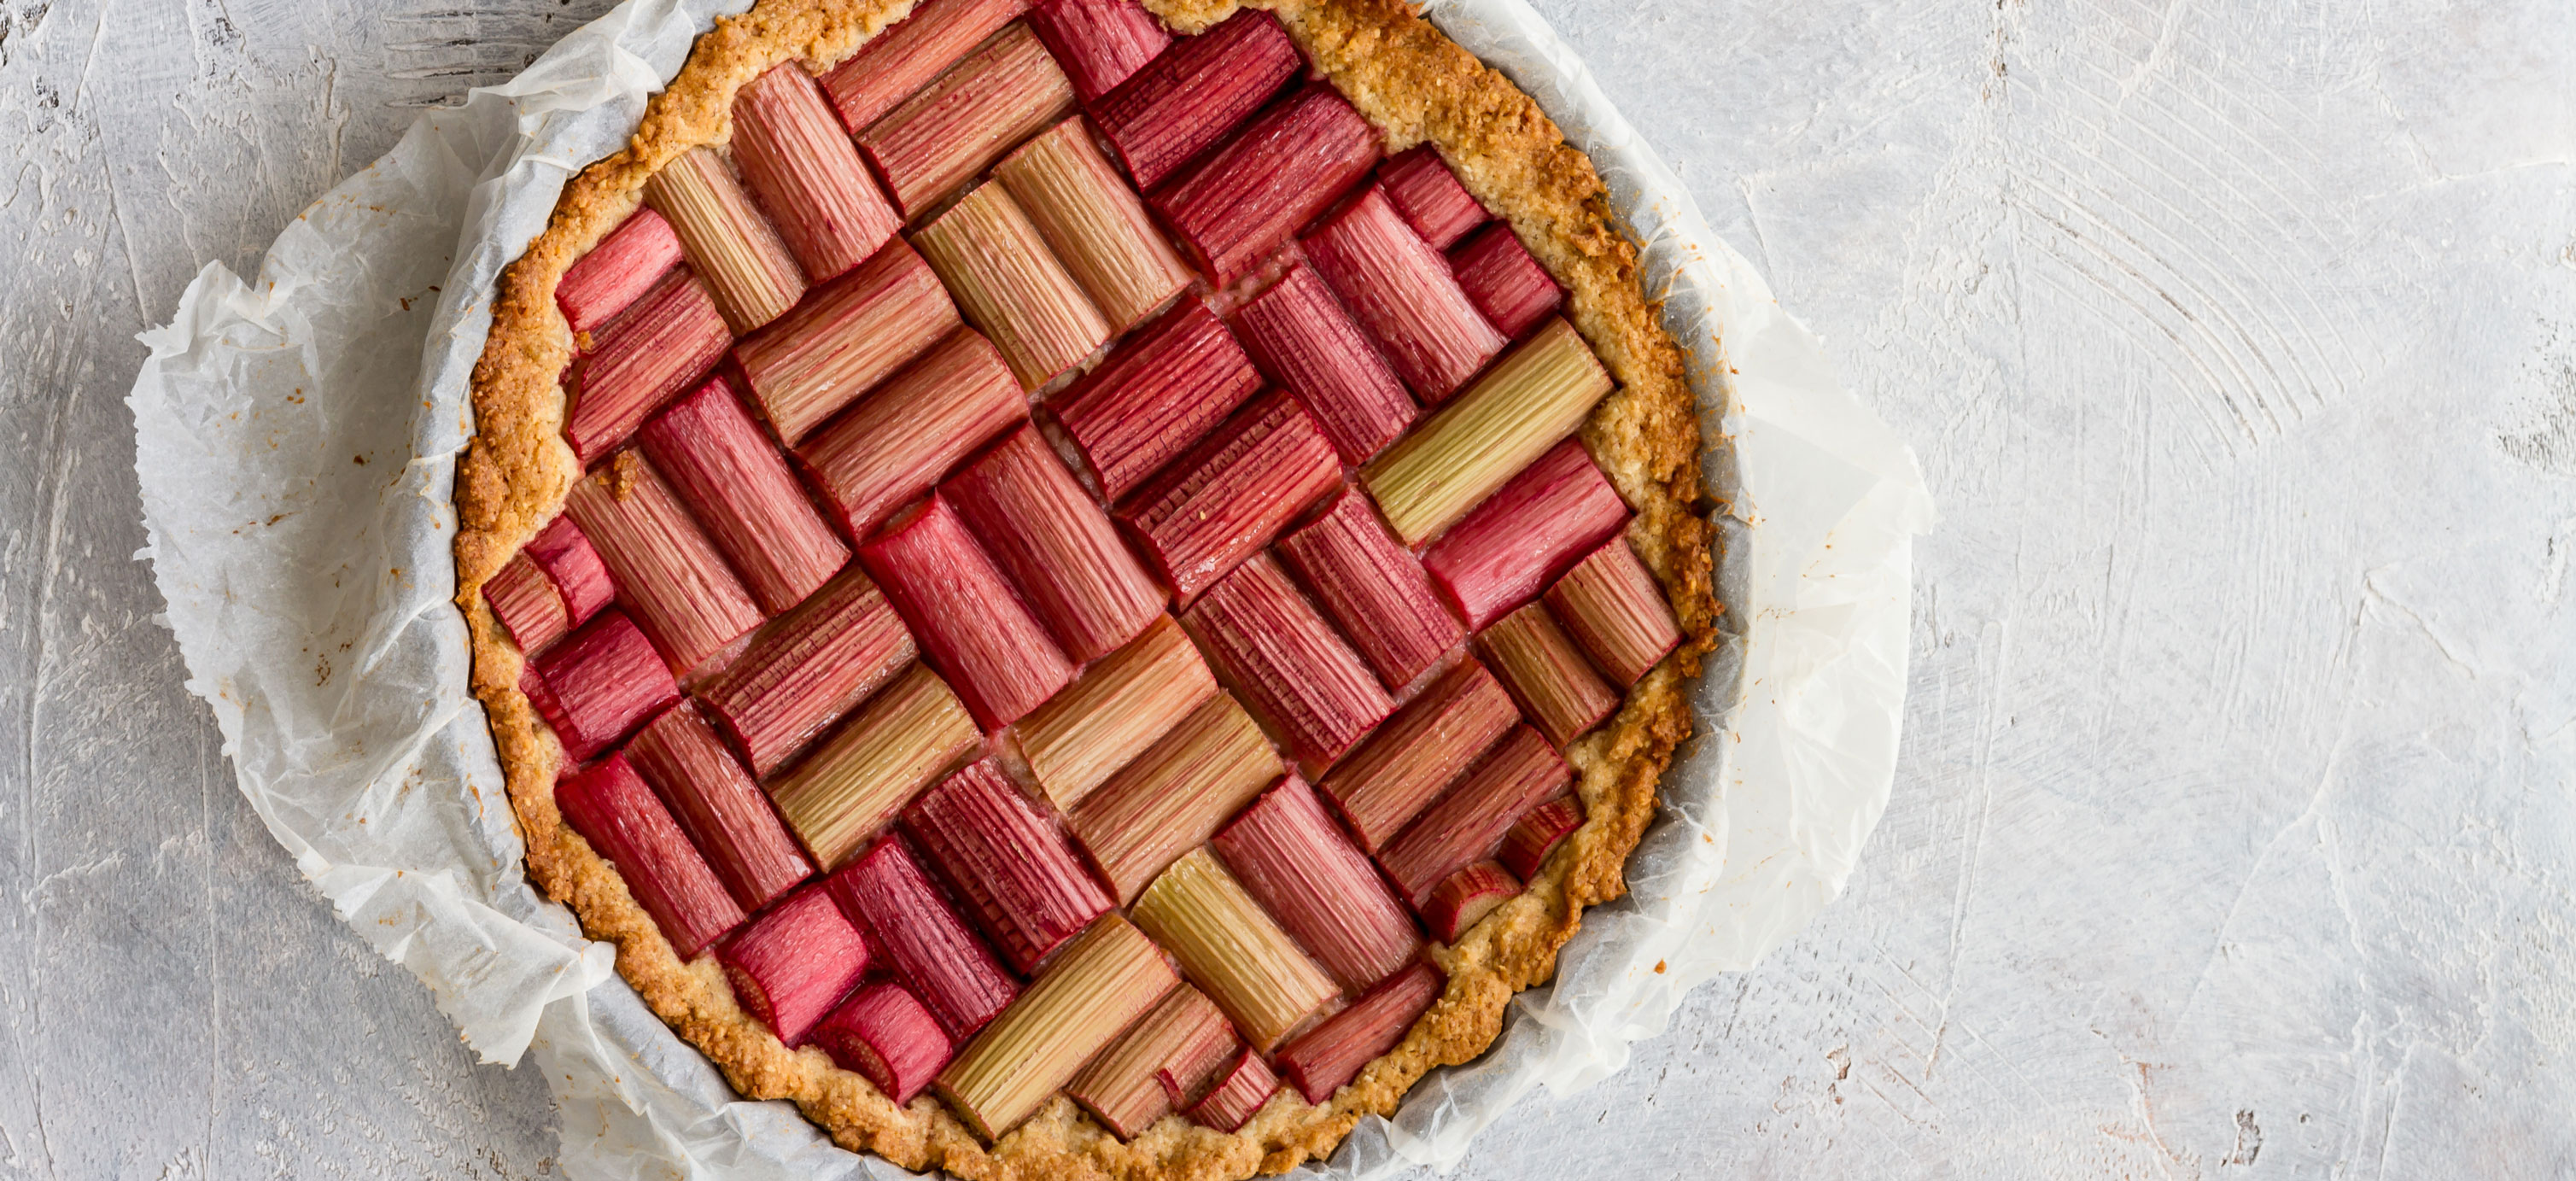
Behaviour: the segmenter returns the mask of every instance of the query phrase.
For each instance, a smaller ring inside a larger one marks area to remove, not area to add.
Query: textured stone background
[[[1477,1145],[1470,1176],[2555,1177],[2576,1172],[2576,925],[2568,858],[2576,824],[2576,664],[2565,571],[2576,537],[2576,9],[2546,0],[2253,3],[2236,0],[1824,0],[1800,5],[1549,0],[1540,4],[1877,409],[1914,440],[1946,519],[1918,550],[1913,695],[1894,801],[1846,898],[1756,972],[1710,984],[1622,1075],[1578,1097],[1538,1097]],[[315,194],[389,146],[416,108],[508,76],[603,0],[4,0],[0,8],[0,737],[0,1177],[546,1176],[555,1132],[542,1079],[473,1063],[423,990],[333,920],[236,795],[207,714],[189,697],[143,566],[125,392],[152,324],[205,260],[253,273],[262,247]]]

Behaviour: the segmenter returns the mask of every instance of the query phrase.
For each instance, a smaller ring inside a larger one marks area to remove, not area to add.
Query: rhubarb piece
[[[644,183],[644,201],[669,221],[688,257],[706,283],[727,323],[738,336],[763,326],[794,306],[804,296],[808,281],[778,233],[754,205],[724,157],[715,149],[701,144],[671,160]]]
[[[1410,969],[1384,981],[1353,1003],[1288,1044],[1274,1057],[1280,1071],[1309,1103],[1321,1104],[1356,1077],[1366,1065],[1394,1049],[1412,1025],[1440,996],[1446,981],[1436,967],[1418,963]]]
[[[820,80],[846,128],[855,135],[916,93],[1007,23],[1026,12],[1027,0],[928,0],[915,8],[910,16],[882,30]]]
[[[807,276],[819,282],[838,276],[868,258],[900,228],[900,218],[867,171],[849,137],[813,79],[793,62],[777,65],[736,93],[733,106],[732,155],[745,184],[774,217],[778,231]]]
[[[1478,862],[1454,873],[1434,888],[1423,908],[1425,922],[1436,942],[1454,944],[1463,933],[1522,891],[1522,883],[1493,860]]]
[[[1497,858],[1514,876],[1525,881],[1535,877],[1550,852],[1583,823],[1584,816],[1580,805],[1571,796],[1542,803],[1523,815],[1506,833]]]
[[[903,825],[964,899],[1016,971],[1027,976],[1112,904],[1098,883],[1080,865],[1069,843],[1050,817],[1040,813],[988,758],[963,768],[913,802],[904,812]]]
[[[1017,148],[993,170],[1037,227],[1047,245],[1091,297],[1114,331],[1124,331],[1165,304],[1190,281],[1191,273],[1154,224],[1140,197],[1122,181],[1096,146],[1081,118],[1069,118]],[[1057,8],[1095,8],[1095,0],[1058,0]],[[1134,10],[1133,0],[1117,0],[1117,7]]]
[[[936,1088],[969,1127],[988,1142],[1017,1126],[1067,1083],[1081,1067],[1163,997],[1178,981],[1157,947],[1136,926],[1114,913],[1105,915],[1061,954],[1012,1006],[974,1038],[936,1078]]]
[[[908,666],[918,653],[913,638],[872,580],[854,564],[804,602],[760,631],[741,656],[698,690],[703,703],[746,758],[756,776],[765,777],[782,766],[827,727]]]
[[[1081,362],[1109,338],[1111,327],[1080,286],[1046,246],[1033,223],[1004,185],[987,183],[972,190],[913,237],[914,244],[951,291],[969,321],[981,329],[1001,351],[1024,389],[1037,389]]]
[[[656,470],[666,476],[767,613],[783,612],[803,601],[846,563],[850,552],[816,511],[769,437],[742,407],[731,383],[720,374],[655,417],[642,431],[642,443]]]
[[[679,690],[659,653],[625,613],[613,610],[603,614],[524,668],[518,685],[559,738],[569,762],[578,763],[614,746],[630,729],[679,698]]]
[[[663,711],[628,743],[624,754],[653,786],[744,911],[756,911],[809,877],[814,869],[776,814],[768,798],[721,741],[692,702],[683,701]]]
[[[921,1001],[899,984],[883,981],[860,988],[812,1029],[811,1039],[844,1068],[861,1074],[898,1105],[908,1104],[950,1059],[951,1041]]]
[[[1416,416],[1415,404],[1380,352],[1312,268],[1299,263],[1235,314],[1234,324],[1244,344],[1270,377],[1288,390],[1315,417],[1346,463],[1361,464],[1398,437]]]
[[[1039,0],[1030,7],[1029,22],[1068,76],[1082,102],[1097,101],[1170,46],[1173,38],[1136,0]]]
[[[817,887],[796,893],[725,940],[717,949],[727,978],[742,1005],[766,1025],[791,1049],[802,1045],[813,1028],[854,989],[868,966],[869,954],[864,935],[842,913],[827,890]]]
[[[1122,344],[1062,397],[1055,415],[1099,481],[1104,498],[1115,502],[1145,482],[1151,475],[1192,446],[1261,388],[1261,377],[1235,339],[1205,306],[1194,302],[1173,312]]]
[[[895,240],[858,267],[827,284],[789,315],[738,343],[734,353],[760,409],[783,443],[793,448],[821,423],[937,344],[961,324],[956,308],[937,276],[910,246]]]
[[[886,958],[893,972],[928,1009],[951,1041],[963,1041],[998,1015],[1018,993],[1018,985],[948,903],[903,839],[887,838],[825,881],[846,915],[872,933],[876,950]]]
[[[648,208],[638,210],[573,263],[556,285],[555,299],[577,340],[611,320],[657,283],[683,257],[680,243],[663,216]]]
[[[1453,276],[1476,309],[1505,336],[1516,339],[1562,305],[1563,291],[1522,245],[1509,223],[1497,223],[1450,251],[1449,260]]]
[[[651,414],[708,372],[732,343],[732,335],[705,285],[687,268],[673,270],[600,331],[592,351],[574,365],[565,384],[571,402],[562,433],[578,460],[586,466],[627,438]]]
[[[1518,720],[1518,709],[1494,675],[1469,658],[1427,687],[1323,780],[1321,787],[1363,849],[1376,853]]]
[[[1034,427],[1024,425],[1005,437],[977,461],[947,481],[942,493],[1076,663],[1088,662],[1126,643],[1161,615],[1166,596],[1118,538],[1113,524]]]
[[[930,670],[918,665],[881,692],[808,757],[772,784],[771,793],[782,815],[820,865],[828,870],[841,864],[919,792],[976,749],[981,738],[957,697]]]
[[[1361,470],[1363,480],[1399,539],[1416,546],[1448,527],[1557,442],[1571,435],[1613,383],[1582,338],[1562,318],[1553,318],[1507,354],[1469,390]]]
[[[1069,80],[1026,25],[1015,24],[1005,28],[900,106],[858,134],[858,146],[883,179],[907,222],[917,220],[1019,142],[1070,113],[1075,99]]]
[[[1345,990],[1355,994],[1410,963],[1421,941],[1412,921],[1363,854],[1349,843],[1304,781],[1292,775],[1217,833],[1210,844],[1243,885]]]
[[[1133,922],[1178,960],[1184,974],[1226,1012],[1254,1049],[1266,1053],[1299,1024],[1338,994],[1332,981],[1204,848],[1182,856],[1152,882],[1131,908]]]
[[[678,676],[686,678],[764,620],[758,605],[653,465],[632,448],[570,490],[565,509],[596,547],[628,608]]]
[[[860,557],[921,644],[925,657],[947,677],[978,722],[988,731],[1018,720],[1072,680],[1075,668],[1020,599],[944,497],[936,495],[860,548]]]
[[[854,538],[865,538],[899,507],[928,492],[953,465],[995,435],[1026,418],[1028,410],[1017,381],[999,352],[980,334],[961,328],[855,407],[808,439],[796,451],[846,532]]]
[[[1211,1060],[1220,1067],[1239,1042],[1222,1012],[1198,990],[1184,983],[1173,988],[1150,1013],[1072,1079],[1066,1093],[1122,1140],[1134,1139],[1172,1109],[1172,1102],[1157,1074],[1177,1065],[1185,1071],[1196,1061]]]
[[[569,626],[579,627],[615,600],[615,587],[605,565],[586,536],[569,516],[559,514],[531,539],[521,553],[545,571],[565,605]]]
[[[1431,145],[1425,144],[1390,157],[1378,168],[1378,179],[1390,203],[1416,233],[1434,249],[1444,251],[1489,218],[1489,214],[1463,186]]]
[[[1185,604],[1264,546],[1293,518],[1340,485],[1340,465],[1331,445],[1309,415],[1284,395],[1274,392],[1253,401],[1124,504],[1117,514],[1158,568],[1158,572]]]
[[[1313,267],[1343,298],[1357,320],[1379,341],[1398,376],[1428,405],[1444,401],[1510,342],[1476,310],[1452,275],[1443,256],[1407,225],[1380,188],[1371,188],[1328,218],[1301,240]]]
[[[1485,857],[1516,819],[1538,803],[1565,791],[1573,773],[1566,763],[1536,731],[1519,725],[1483,757],[1454,788],[1446,793],[1378,854],[1378,860],[1397,888],[1418,910],[1427,904],[1434,889],[1450,875]]]
[[[1216,1086],[1244,1046],[1230,1020],[1198,990],[1185,983],[1176,988],[1199,998],[1199,1003],[1215,1013],[1214,1028],[1191,1027],[1187,1037],[1178,1043],[1161,1068],[1155,1071],[1154,1080],[1169,1106],[1186,1109],[1199,1103]]]
[[[1246,275],[1369,170],[1380,154],[1380,134],[1329,85],[1315,84],[1260,115],[1241,134],[1150,198],[1154,207],[1173,228],[1198,266],[1222,286]]]
[[[1140,189],[1153,190],[1201,152],[1223,139],[1293,76],[1303,62],[1295,46],[1277,20],[1266,12],[1245,10],[1195,36],[1185,38],[1138,69],[1120,85],[1091,105],[1092,118]]]
[[[1483,629],[1508,612],[1537,596],[1551,581],[1622,528],[1629,509],[1576,438],[1563,441],[1510,480],[1424,550],[1420,564],[1472,629]]]
[[[1216,693],[1172,728],[1170,732],[1068,812],[1066,822],[1123,905],[1133,900],[1175,857],[1203,842],[1228,818],[1278,778],[1284,767],[1253,720],[1230,695]]]
[[[1537,729],[1560,749],[1589,731],[1617,709],[1620,696],[1594,672],[1570,636],[1541,603],[1531,602],[1480,633],[1477,643],[1487,663]]]
[[[1187,1111],[1187,1117],[1194,1122],[1221,1132],[1233,1133],[1258,1113],[1278,1087],[1278,1079],[1261,1056],[1247,1048],[1231,1061],[1202,1099]]]
[[[1178,624],[1168,616],[1158,616],[1134,641],[1088,668],[1074,684],[1023,719],[1016,727],[1017,744],[1033,776],[1057,809],[1071,809],[1218,691],[1213,675]]]
[[[1680,626],[1659,584],[1622,537],[1613,537],[1567,572],[1543,598],[1550,612],[1616,686],[1632,685],[1681,642]]]
[[[1411,684],[1462,639],[1466,633],[1437,599],[1420,565],[1387,530],[1364,495],[1347,489],[1322,516],[1280,538],[1277,551],[1365,658],[1391,693]]]
[[[501,570],[484,583],[481,594],[494,615],[524,655],[534,657],[568,632],[570,624],[563,599],[543,571],[523,554],[514,556]]]
[[[682,961],[689,960],[745,918],[744,913],[644,781],[621,755],[614,755],[558,783],[554,797],[565,819],[599,854],[614,864],[625,888],[652,919]]]
[[[1301,761],[1318,768],[1330,765],[1395,709],[1392,698],[1270,556],[1260,553],[1213,586],[1183,617],[1221,676],[1240,691]]]

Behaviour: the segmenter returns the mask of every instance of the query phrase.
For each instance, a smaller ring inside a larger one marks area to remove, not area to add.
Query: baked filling
[[[1432,1066],[1482,1051],[1511,992],[1545,977],[1585,904],[1610,898],[1688,715],[1680,695],[1713,619],[1693,405],[1588,168],[1522,95],[1391,0],[1316,0],[1264,10],[1113,0],[932,0],[914,7],[770,0],[708,34],[626,151],[586,170],[508,276],[475,390],[479,433],[460,476],[460,596],[534,877],[619,950],[620,970],[749,1096],[792,1098],[847,1146],[969,1175],[1249,1173],[1321,1154]]]

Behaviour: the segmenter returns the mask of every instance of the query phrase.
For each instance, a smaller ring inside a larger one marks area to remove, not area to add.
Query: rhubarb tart
[[[1328,1155],[1363,1115],[1391,1113],[1425,1071],[1484,1053],[1514,992],[1546,980],[1586,906],[1613,899],[1690,714],[1685,697],[1716,620],[1695,400],[1593,171],[1532,100],[1395,0],[923,0],[919,3],[767,0],[707,32],[621,151],[586,167],[502,282],[473,391],[476,434],[459,475],[458,599],[532,878],[616,951],[622,976],[748,1098],[788,1098],[844,1147],[967,1177],[1238,1177]]]

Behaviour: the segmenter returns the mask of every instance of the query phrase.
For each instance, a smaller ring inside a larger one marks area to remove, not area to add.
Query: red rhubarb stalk
[[[1092,118],[1140,189],[1153,190],[1194,156],[1222,140],[1286,82],[1302,63],[1296,47],[1274,17],[1265,12],[1245,10],[1198,35],[1181,39],[1091,106]]]
[[[1233,336],[1203,304],[1192,302],[1172,312],[1121,345],[1057,401],[1056,417],[1098,480],[1104,497],[1114,502],[1144,483],[1151,475],[1200,440],[1261,387],[1260,375]]]
[[[1267,554],[1253,556],[1210,589],[1182,618],[1200,640],[1218,674],[1240,691],[1300,760],[1315,768],[1328,767],[1392,712],[1395,704],[1368,669]]]
[[[1069,80],[1026,25],[1013,24],[983,44],[925,88],[857,135],[859,148],[881,176],[906,220],[916,222],[1018,143],[1070,113],[1075,99]]]
[[[1324,515],[1282,537],[1276,549],[1393,693],[1411,684],[1466,636],[1456,619],[1440,603],[1417,560],[1389,533],[1365,495],[1346,489]]]
[[[1357,1076],[1366,1065],[1395,1048],[1415,1021],[1439,998],[1446,982],[1438,969],[1428,964],[1419,964],[1387,980],[1283,1048],[1275,1057],[1279,1069],[1309,1103],[1321,1104]]]
[[[1550,582],[1621,529],[1629,510],[1577,439],[1566,439],[1521,472],[1424,550],[1421,565],[1472,629],[1480,630],[1539,594]]]
[[[1340,467],[1332,447],[1309,415],[1284,395],[1274,392],[1251,402],[1161,475],[1132,495],[1116,513],[1185,604],[1264,546],[1291,520],[1340,485]]]
[[[745,919],[744,913],[653,792],[622,755],[615,755],[557,784],[554,797],[565,819],[599,854],[614,864],[627,890],[654,921],[681,960],[687,961]]]
[[[782,441],[793,448],[821,423],[937,344],[962,323],[955,306],[936,275],[910,246],[895,240],[858,267],[822,287],[792,313],[738,343],[734,353],[760,409]]]
[[[898,508],[929,491],[949,469],[983,443],[1026,418],[1029,406],[1003,356],[981,334],[961,329],[797,448],[797,453],[845,531],[853,538],[866,538]]]
[[[1278,1079],[1260,1056],[1247,1047],[1228,1064],[1202,1099],[1188,1110],[1187,1115],[1193,1122],[1222,1132],[1233,1133],[1258,1113],[1278,1087]]]
[[[1030,7],[1029,23],[1067,73],[1080,99],[1087,104],[1098,100],[1171,45],[1173,38],[1136,0],[1039,0]]]
[[[592,541],[620,590],[623,601],[678,675],[688,677],[762,622],[762,613],[747,590],[656,469],[631,448],[571,489],[565,509]]]
[[[1533,602],[1504,617],[1479,635],[1477,645],[1488,664],[1538,730],[1560,749],[1586,733],[1616,711],[1621,696],[1595,673],[1578,647],[1542,603]]]
[[[720,374],[655,417],[642,431],[642,443],[655,468],[667,478],[767,612],[784,612],[805,599],[846,563],[850,551],[817,512],[769,437],[744,409],[731,383]]]
[[[1522,891],[1522,883],[1496,861],[1480,861],[1456,872],[1435,887],[1423,908],[1424,920],[1435,941],[1454,944],[1467,930]]]
[[[1445,259],[1408,226],[1380,188],[1372,188],[1324,221],[1301,241],[1309,260],[1383,346],[1395,371],[1426,403],[1436,404],[1448,398],[1510,342],[1476,310],[1450,272]]]
[[[919,999],[898,983],[882,981],[862,987],[815,1026],[810,1037],[841,1066],[864,1076],[898,1105],[908,1104],[950,1060],[951,1041]]]
[[[1003,775],[994,759],[985,759],[963,768],[911,804],[902,823],[965,900],[1017,972],[1027,976],[1111,905],[1111,900],[1080,863],[1052,817],[1043,814]]]
[[[482,596],[500,624],[526,657],[541,653],[570,630],[563,599],[543,571],[523,554],[515,556],[482,586]]]
[[[698,691],[707,708],[744,755],[756,775],[765,777],[784,765],[827,727],[901,672],[918,654],[908,630],[867,574],[854,564],[793,610],[761,630],[740,657]]]
[[[1518,710],[1501,684],[1475,660],[1467,659],[1426,688],[1322,781],[1322,788],[1365,851],[1378,851],[1518,720]]]
[[[1124,644],[1160,616],[1167,597],[1118,538],[1114,525],[1034,427],[1023,425],[946,483],[942,491],[1075,662],[1087,662]]]
[[[578,763],[614,746],[629,730],[680,697],[667,665],[641,630],[622,613],[611,609],[524,667],[519,686],[564,745],[567,760]]]
[[[1378,860],[1400,892],[1419,910],[1429,902],[1433,890],[1449,876],[1487,856],[1516,819],[1538,803],[1565,791],[1573,772],[1543,736],[1523,725],[1495,745],[1473,769],[1379,853]]]
[[[798,892],[727,938],[717,950],[737,999],[791,1048],[802,1045],[815,1025],[850,993],[864,973],[870,957],[864,936],[842,913],[827,890],[818,887]]]
[[[848,132],[855,135],[916,93],[996,31],[1028,10],[1026,0],[930,0],[915,7],[910,16],[882,30],[820,80]]]
[[[1308,87],[1259,116],[1242,133],[1150,198],[1204,271],[1221,285],[1245,275],[1369,170],[1382,150],[1380,134],[1328,84]]]
[[[567,269],[556,288],[555,299],[577,341],[605,324],[638,299],[683,258],[681,247],[668,222],[652,209],[639,209]]]
[[[1449,252],[1452,272],[1473,306],[1504,335],[1516,340],[1563,304],[1563,291],[1522,245],[1509,223],[1496,223]]]
[[[747,187],[771,214],[783,238],[807,275],[818,282],[837,276],[864,261],[900,228],[900,219],[861,161],[849,137],[813,79],[799,66],[789,61],[774,67],[736,93],[733,109],[732,155]]]
[[[903,840],[891,836],[825,881],[846,915],[869,931],[896,976],[920,999],[952,1041],[969,1037],[1002,1011],[1018,993],[1017,984],[949,904]]]
[[[1410,963],[1421,941],[1411,919],[1361,852],[1352,846],[1304,781],[1293,775],[1246,810],[1211,840],[1215,850],[1246,888],[1345,990],[1355,994]]]
[[[1298,265],[1236,312],[1232,322],[1245,346],[1271,378],[1290,391],[1318,421],[1346,463],[1361,464],[1399,436],[1415,417],[1417,407],[1378,349],[1311,267]]]
[[[1659,584],[1623,538],[1613,537],[1567,572],[1544,596],[1549,610],[1591,657],[1595,666],[1621,687],[1632,685],[1680,643],[1680,626]]]
[[[1580,804],[1570,796],[1540,804],[1521,817],[1506,833],[1497,858],[1507,870],[1524,881],[1533,880],[1550,852],[1584,822],[1584,816]]]
[[[813,866],[778,817],[766,795],[710,728],[694,703],[683,701],[665,710],[630,741],[624,753],[652,785],[745,911],[756,911],[812,875]]]
[[[715,147],[699,145],[666,162],[644,185],[644,200],[669,221],[692,265],[705,281],[728,325],[737,335],[758,329],[794,306],[806,292],[808,281],[776,230],[753,203],[725,157]]]
[[[575,364],[566,383],[571,402],[563,432],[578,461],[588,465],[623,441],[651,414],[707,373],[722,357],[733,338],[704,285],[686,267],[673,270],[601,331],[592,352]]]
[[[1075,668],[1020,599],[944,497],[936,496],[860,548],[861,559],[918,639],[929,662],[940,669],[987,732],[1019,719],[1071,681]]]
[[[1407,222],[1433,249],[1446,251],[1461,238],[1488,219],[1488,212],[1468,193],[1432,146],[1424,144],[1393,156],[1379,166],[1378,179],[1391,203]]]
[[[564,603],[570,626],[578,627],[614,601],[615,585],[594,547],[569,516],[559,514],[533,537],[521,553],[545,571]]]

